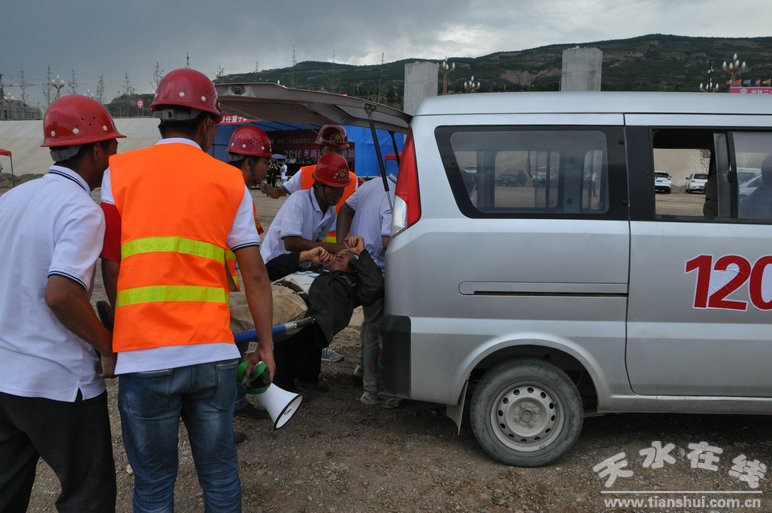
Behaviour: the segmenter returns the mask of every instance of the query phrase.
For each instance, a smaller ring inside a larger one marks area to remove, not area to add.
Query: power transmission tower
[[[104,79],[102,74],[100,74],[97,85],[94,97],[100,103],[104,103],[104,96],[105,90]]]
[[[51,70],[49,65],[47,71],[47,76],[46,80],[42,84],[42,88],[44,95],[46,99],[46,107],[50,105],[51,101],[51,91],[52,87]]]
[[[23,68],[20,72],[20,81],[19,88],[21,89],[21,93],[20,98],[22,103],[26,106],[27,101],[26,88],[35,84],[30,83],[26,83],[24,72]]]
[[[78,83],[75,76],[74,70],[72,70],[71,75],[71,80],[67,82],[67,84],[70,89],[71,94],[75,95],[76,94],[77,94]]]

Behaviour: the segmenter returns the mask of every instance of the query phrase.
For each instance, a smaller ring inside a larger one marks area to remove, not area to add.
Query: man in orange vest
[[[276,199],[293,193],[299,190],[310,190],[314,183],[313,174],[317,164],[313,164],[302,167],[286,182],[279,188],[268,185],[260,186],[264,193],[270,197]],[[320,128],[317,136],[316,143],[320,148],[319,152],[320,158],[326,154],[335,153],[342,155],[344,150],[349,148],[347,133],[344,127],[340,125],[325,125]],[[341,199],[336,205],[336,214],[347,199],[356,191],[358,184],[356,174],[349,169],[350,182],[345,188]],[[328,234],[326,242],[336,242],[336,230],[331,230]]]
[[[249,358],[248,376],[261,359],[267,364],[271,377],[275,371],[271,329],[272,309],[270,283],[259,250],[259,238],[254,221],[252,199],[239,170],[206,154],[213,141],[215,125],[221,120],[214,84],[203,74],[191,69],[178,69],[167,74],[159,84],[151,109],[160,120],[161,141],[152,147],[115,155],[102,182],[102,204],[107,223],[102,265],[106,291],[115,308],[113,347],[118,356],[115,374],[119,376],[119,405],[125,449],[134,473],[134,511],[173,511],[177,468],[179,418],[186,425],[207,511],[235,512],[241,509],[241,489],[232,430],[236,369],[240,355],[229,327],[228,282],[224,269],[227,250],[234,251],[259,340],[256,352]]]

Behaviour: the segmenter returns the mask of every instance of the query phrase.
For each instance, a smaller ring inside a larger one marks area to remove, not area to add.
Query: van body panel
[[[685,222],[631,222],[631,262],[628,328],[628,367],[632,388],[639,394],[652,395],[709,396],[713,395],[772,397],[772,374],[768,370],[772,358],[772,316],[768,310],[758,310],[749,299],[749,276],[741,274],[751,271],[732,264],[725,272],[712,268],[719,257],[735,255],[752,264],[771,252],[772,226],[754,225],[683,223]],[[695,306],[698,280],[708,281],[711,299],[718,294],[735,309]],[[714,263],[710,268],[698,268],[694,260],[701,255],[709,256]],[[762,295],[772,300],[772,280],[768,279]],[[737,285],[725,294],[718,292],[734,280]],[[701,273],[710,273],[709,278]]]
[[[541,355],[552,349],[565,353],[578,360],[590,374],[595,382],[604,384],[603,395],[631,393],[624,367],[624,323],[572,320],[557,323],[553,321],[535,322],[519,322],[515,320],[418,318],[411,317],[411,361],[421,363],[410,368],[411,384],[410,398],[444,404],[456,404],[463,386],[471,373],[483,360],[499,351],[508,349],[529,348],[523,355],[531,355],[533,346],[541,348]],[[623,302],[596,299],[592,303],[614,314],[624,314]],[[442,323],[447,332],[437,333],[438,323]]]

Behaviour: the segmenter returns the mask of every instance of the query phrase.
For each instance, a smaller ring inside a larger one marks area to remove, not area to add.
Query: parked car
[[[738,167],[737,172],[737,182],[740,186],[748,182],[752,179],[757,177],[761,171],[759,168],[748,168]]]
[[[685,193],[700,192],[705,193],[705,186],[707,182],[708,178],[708,174],[704,173],[692,173],[687,177],[685,189]]]
[[[501,173],[496,179],[496,185],[503,186],[520,186],[524,185],[527,181],[527,177],[525,173],[521,170],[506,170]]]
[[[655,171],[654,175],[655,179],[655,192],[662,192],[667,194],[671,193],[671,179],[670,175],[666,172],[660,171]]]

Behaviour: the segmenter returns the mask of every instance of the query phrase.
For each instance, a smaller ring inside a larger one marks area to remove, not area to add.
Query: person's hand
[[[299,263],[307,262],[311,262],[317,265],[325,265],[330,262],[333,257],[327,250],[320,246],[309,250],[300,251]]]
[[[361,236],[349,236],[344,242],[345,247],[352,253],[357,256],[365,249],[364,240]]]
[[[101,372],[99,374],[100,377],[105,378],[115,378],[115,370],[117,362],[117,355],[114,353],[110,355],[100,355]]]
[[[263,183],[265,184],[261,184],[261,191],[272,199],[276,199],[280,198],[283,194],[283,189],[274,187],[270,185]]]
[[[252,376],[256,365],[261,361],[265,363],[268,369],[271,380],[272,383],[276,367],[273,355],[273,348],[267,348],[265,344],[258,343],[257,350],[250,355],[248,359],[246,375],[250,377]]]

